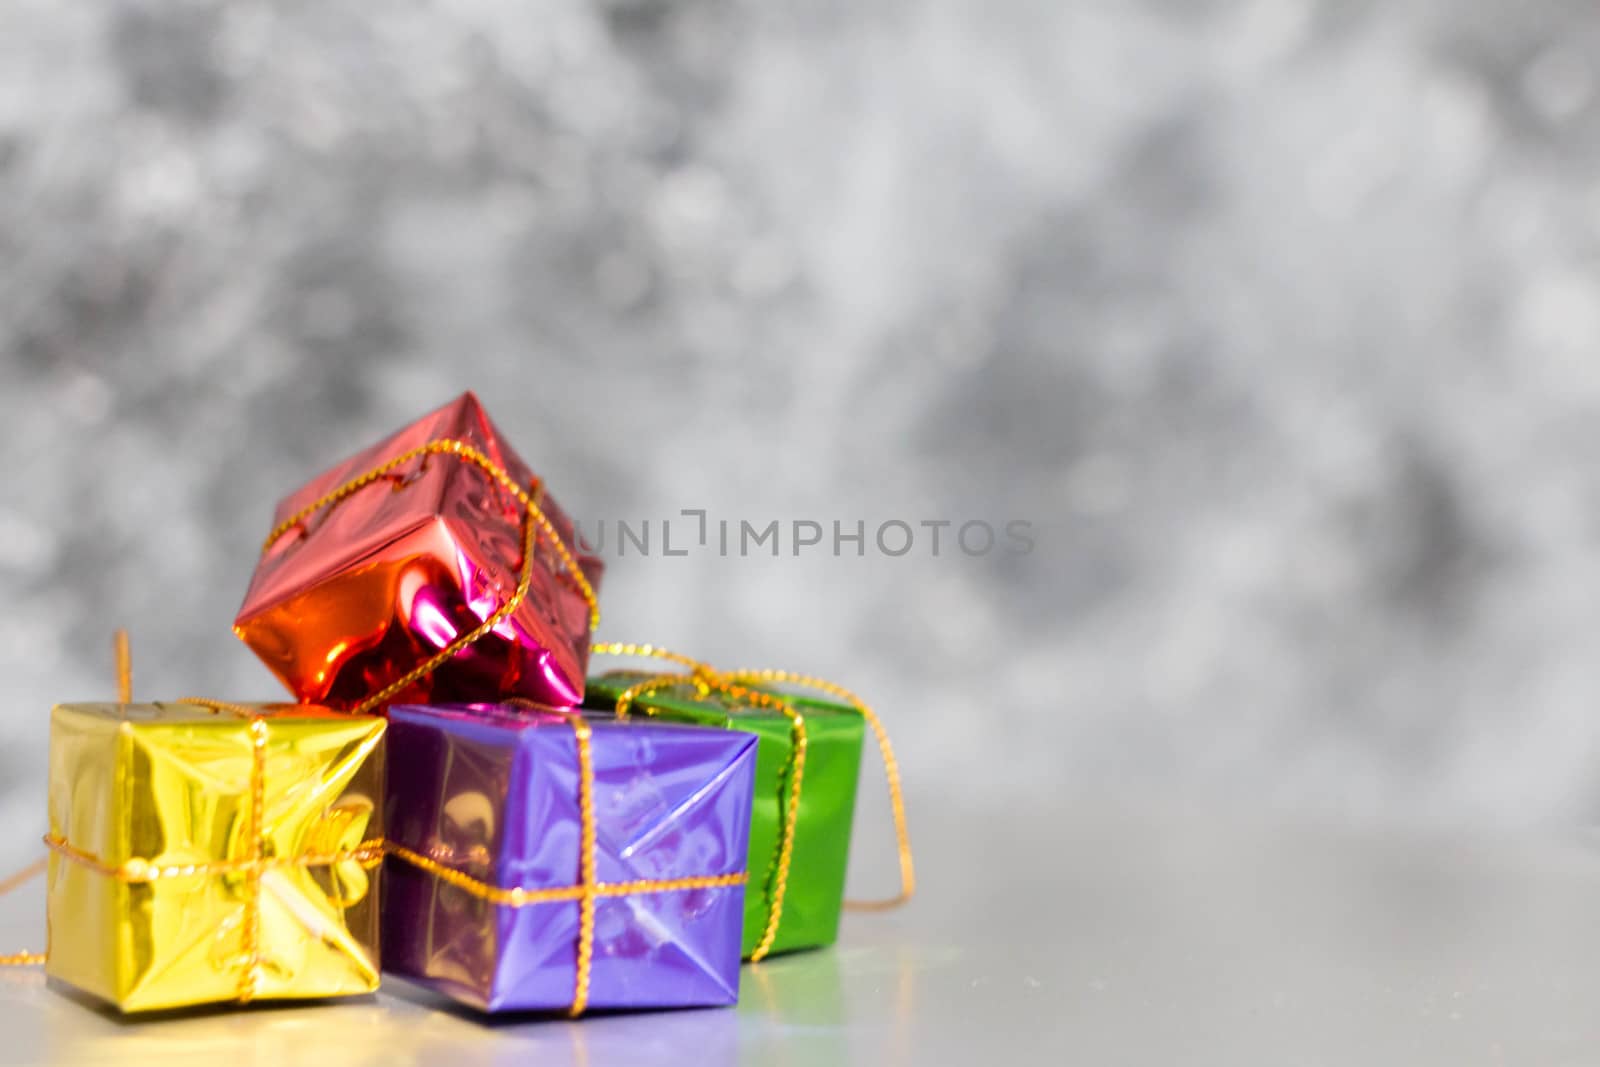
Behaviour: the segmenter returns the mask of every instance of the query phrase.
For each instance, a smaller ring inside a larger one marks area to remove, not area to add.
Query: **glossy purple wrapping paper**
[[[437,707],[393,706],[389,713],[389,770],[385,809],[390,840],[496,887],[533,889],[573,885],[579,877],[581,827],[577,754],[573,728],[561,714],[502,710],[484,704]],[[754,735],[739,732],[591,716],[598,880],[604,883],[738,873],[745,868],[756,750]],[[392,856],[388,861],[383,904],[383,968],[485,1011],[565,1010],[573,1000],[579,913],[576,901],[513,906],[492,904]],[[737,1000],[744,886],[604,897],[597,901],[590,1009],[660,1008],[733,1004]]]

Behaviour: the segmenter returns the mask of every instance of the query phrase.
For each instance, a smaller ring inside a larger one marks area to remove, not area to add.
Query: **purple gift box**
[[[756,735],[711,728],[485,705],[391,707],[385,817],[392,853],[386,863],[383,908],[383,970],[425,985],[483,1011],[615,1009],[728,1005],[737,1001],[746,856],[756,751]],[[584,762],[590,766],[592,864],[585,880]],[[589,953],[584,955],[585,896],[593,904]]]

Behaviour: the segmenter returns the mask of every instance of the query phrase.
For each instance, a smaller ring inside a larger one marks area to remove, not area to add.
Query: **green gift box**
[[[853,706],[782,693],[782,700],[803,717],[806,752],[786,880],[780,876],[780,850],[790,801],[796,750],[793,718],[765,701],[755,702],[721,690],[698,687],[686,678],[682,683],[641,693],[633,702],[630,714],[646,714],[668,721],[736,729],[756,734],[759,739],[748,865],[752,881],[746,894],[742,955],[750,959],[765,938],[775,900],[782,896],[779,923],[767,954],[829,945],[836,940],[842,905],[865,727],[863,715]],[[642,672],[618,671],[587,680],[585,707],[613,709],[626,690],[660,676]]]

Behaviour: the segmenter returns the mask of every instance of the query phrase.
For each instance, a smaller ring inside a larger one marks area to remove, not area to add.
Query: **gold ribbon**
[[[384,478],[390,472],[417,457],[436,454],[453,455],[480,468],[521,503],[525,512],[523,535],[523,557],[516,591],[494,612],[470,632],[460,636],[412,670],[374,694],[352,709],[357,715],[381,706],[406,688],[435,671],[438,667],[491,631],[518,609],[528,594],[537,563],[534,550],[541,533],[553,547],[567,575],[583,597],[589,609],[589,628],[591,632],[599,625],[600,615],[596,593],[537,501],[544,489],[536,479],[532,493],[522,487],[501,467],[475,447],[458,440],[440,440],[414,447],[360,474],[279,523],[267,537],[261,550],[264,556],[285,535],[322,509],[337,506],[360,490]]]
[[[40,858],[21,870],[0,881],[0,896],[4,896],[43,873],[47,866],[47,858]],[[46,961],[46,954],[26,951],[0,955],[0,967],[15,967],[41,965]]]
[[[779,670],[745,670],[720,673],[704,662],[648,644],[606,643],[594,645],[592,654],[659,659],[687,668],[685,673],[665,672],[650,677],[622,691],[615,704],[618,717],[625,717],[639,699],[655,691],[688,685],[704,696],[715,691],[738,702],[779,711],[790,719],[793,743],[790,760],[781,779],[787,783],[788,801],[779,807],[784,813],[779,842],[767,874],[769,909],[764,935],[749,957],[753,963],[766,958],[778,933],[792,860],[794,834],[800,803],[807,748],[805,718],[784,695],[751,686],[766,684],[794,686],[820,692],[847,703],[860,713],[873,733],[885,771],[897,842],[901,890],[895,898],[867,901],[845,901],[845,906],[854,910],[887,910],[905,904],[915,894],[915,868],[908,830],[901,776],[888,734],[877,714],[856,694],[825,679]]]
[[[253,856],[247,858],[190,864],[157,865],[136,857],[115,865],[106,863],[91,853],[76,849],[58,835],[46,835],[43,840],[47,847],[71,861],[104,875],[128,884],[150,884],[158,881],[218,874],[234,874],[278,868],[303,868],[329,866],[350,861],[375,864],[385,853],[385,842],[381,839],[369,839],[352,849],[308,853],[292,857],[275,857]]]
[[[579,901],[580,913],[573,1000],[567,1013],[576,1018],[587,1009],[592,969],[596,904],[599,898],[745,885],[748,872],[602,884],[597,877],[597,832],[593,797],[594,773],[591,747],[592,729],[579,713],[565,713],[575,733],[579,779],[579,801],[581,832],[578,882],[572,885],[537,889],[507,888],[491,885],[392,841],[386,845],[388,853],[477,898],[499,906],[519,907],[552,902]]]

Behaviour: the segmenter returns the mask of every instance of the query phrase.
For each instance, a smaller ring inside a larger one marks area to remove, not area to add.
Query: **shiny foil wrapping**
[[[309,855],[341,855],[382,837],[383,719],[297,705],[248,705],[265,723],[259,754],[248,718],[182,704],[79,704],[57,706],[52,713],[49,764],[50,837],[85,859],[52,850],[47,874],[48,975],[130,1013],[238,1000],[248,981],[251,999],[324,998],[372,992],[379,985],[379,867],[353,859],[320,865],[300,864]],[[236,867],[130,882],[118,872],[152,868],[214,867],[260,857],[268,862],[256,878]]]
[[[580,872],[579,766],[573,728],[562,714],[499,710],[491,706],[397,707],[390,708],[391,762],[385,813],[392,841],[493,887],[539,889],[574,885]],[[682,726],[591,717],[598,880],[604,884],[744,872],[756,746],[749,735]],[[562,1011],[573,1003],[580,907],[575,900],[501,906],[391,855],[387,863],[383,921],[386,969],[484,1011]],[[599,898],[588,1003],[591,1010],[727,1005],[737,1000],[744,887],[737,885]]]
[[[496,612],[515,593],[522,561],[523,506],[482,468],[452,455],[420,455],[286,532],[263,553],[237,618],[234,630],[299,699],[349,709],[398,679]],[[503,623],[396,696],[393,702],[521,697],[560,707],[581,701],[589,643],[588,605],[573,579],[560,574],[559,556],[541,535],[530,592]],[[314,479],[279,503],[273,523],[286,521],[333,490],[419,445],[454,439],[478,449],[522,487],[534,486],[533,473],[499,433],[474,395],[468,393]],[[573,524],[548,493],[535,490],[541,508],[595,590],[601,582],[602,560],[578,548]]]
[[[787,697],[804,716],[807,752],[791,861],[773,953],[827,945],[836,940],[843,899],[864,734],[864,718],[852,707],[804,697]],[[704,696],[678,687],[640,695],[631,714],[656,720],[719,727],[754,734],[759,740],[748,857],[750,881],[746,897],[742,951],[748,957],[764,936],[775,889],[774,877],[794,745],[790,719],[777,710],[737,705],[716,691]],[[613,709],[621,692],[652,675],[621,670],[588,680],[587,705],[596,710]]]

